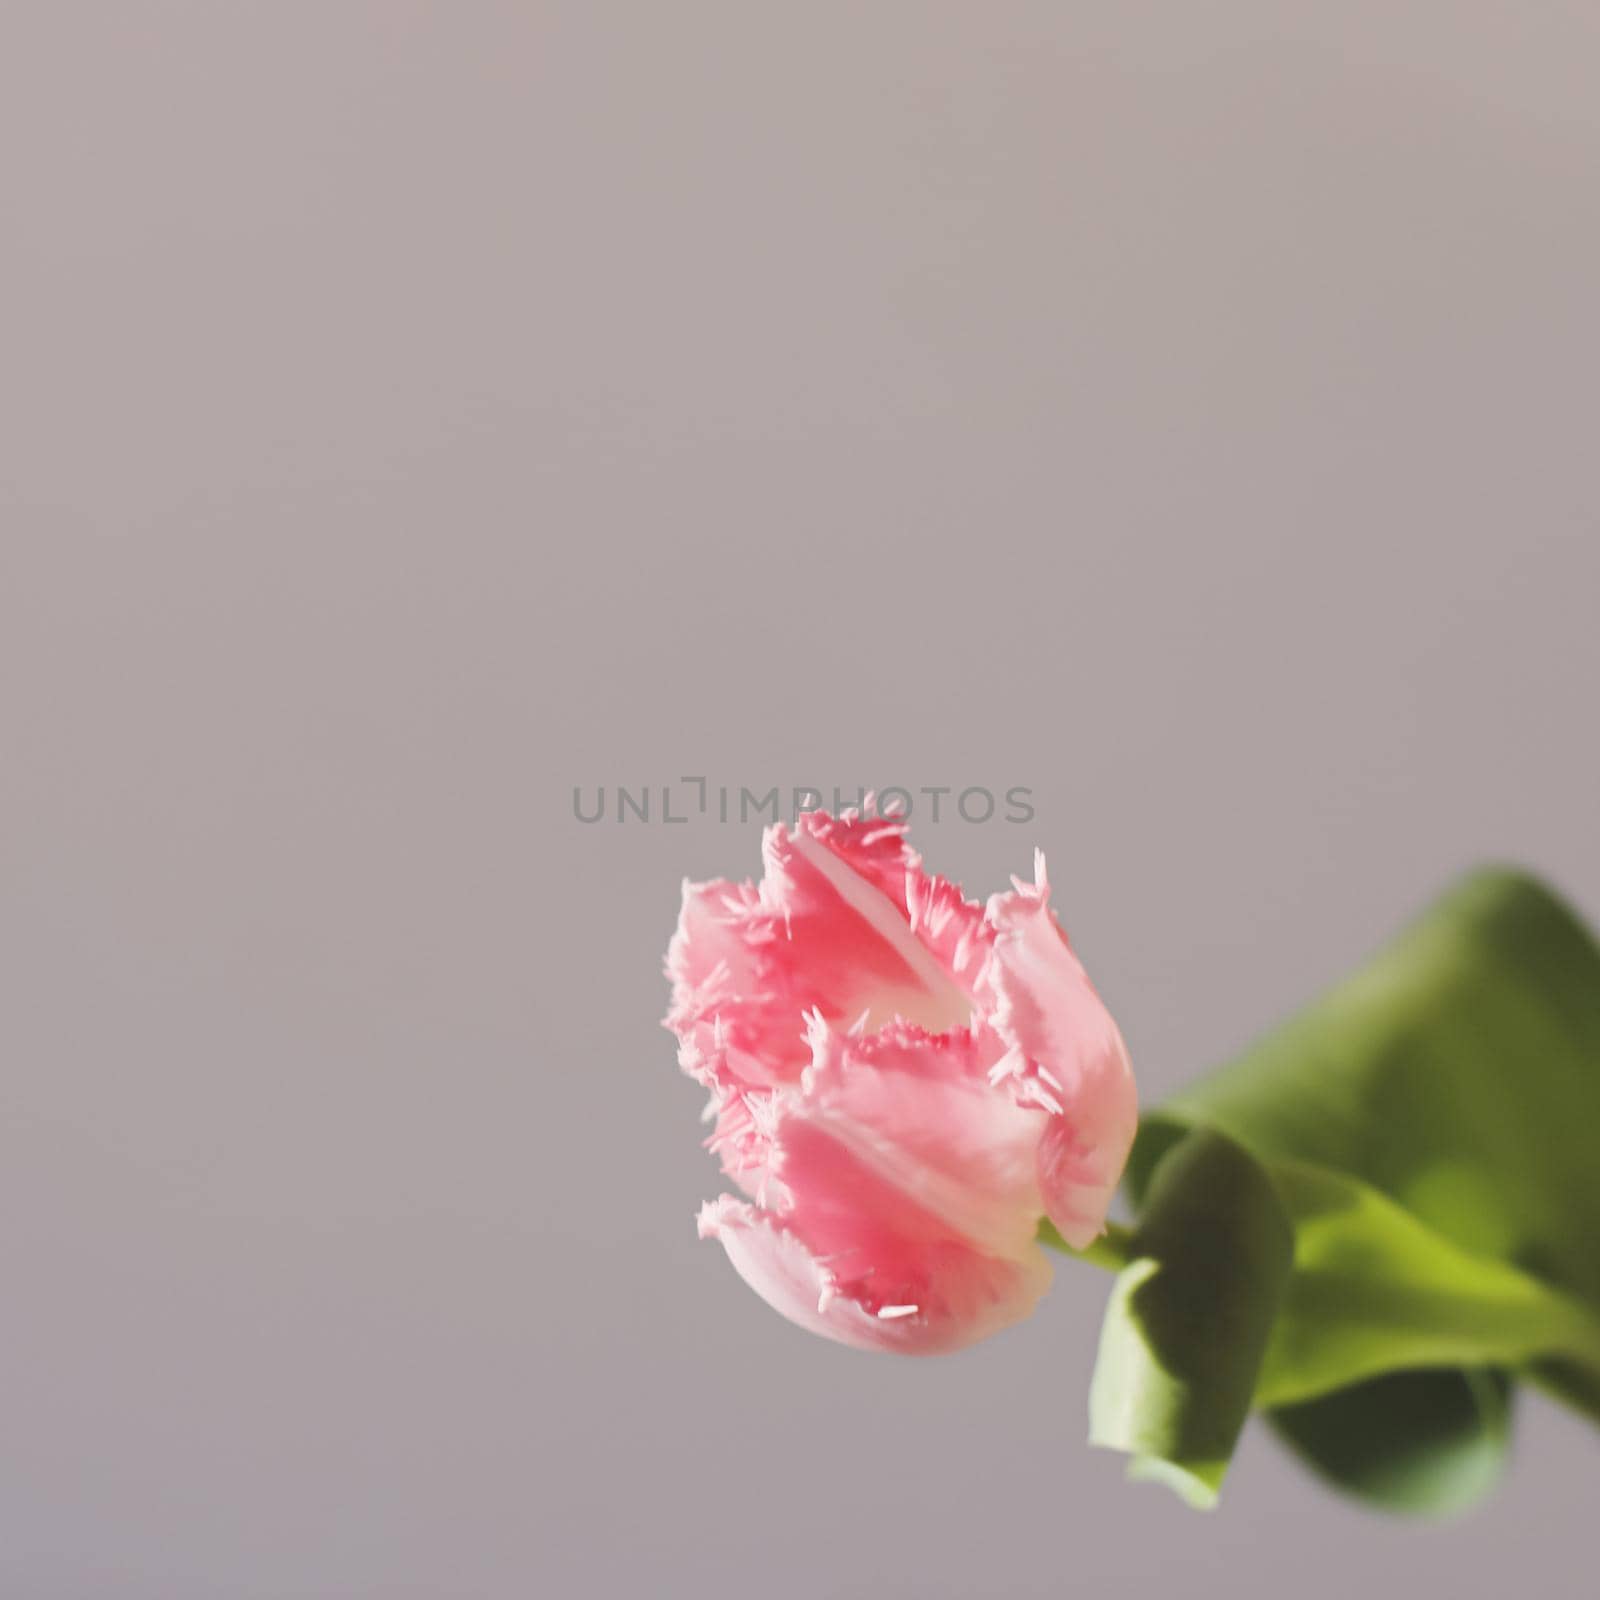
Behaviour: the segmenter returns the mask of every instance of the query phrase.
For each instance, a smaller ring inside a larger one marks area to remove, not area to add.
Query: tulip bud
[[[1125,1044],[1050,910],[1043,857],[1036,855],[1035,879],[978,905],[923,869],[899,822],[848,812],[837,819],[815,811],[764,833],[762,882],[685,884],[679,924],[666,959],[681,1066],[711,1092],[712,1147],[738,1189],[702,1208],[700,1234],[720,1240],[741,1277],[777,1310],[805,1328],[860,1347],[929,1354],[961,1348],[1028,1315],[1050,1282],[1051,1267],[1035,1236],[1046,1216],[1070,1245],[1085,1247],[1100,1233],[1137,1127],[1136,1091]]]

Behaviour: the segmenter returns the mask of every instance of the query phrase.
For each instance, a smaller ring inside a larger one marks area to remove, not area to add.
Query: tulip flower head
[[[1043,856],[1036,854],[1034,879],[976,905],[950,882],[925,872],[900,820],[813,812],[764,833],[762,882],[685,884],[680,919],[666,958],[680,1065],[710,1092],[711,1147],[738,1190],[705,1205],[699,1233],[719,1240],[742,1278],[776,1309],[803,1327],[861,1348],[932,1354],[961,1348],[1030,1314],[1052,1277],[1036,1231],[1046,1216],[1072,1246],[1085,1247],[1101,1231],[1137,1126],[1136,1090],[1124,1042],[1050,910]]]

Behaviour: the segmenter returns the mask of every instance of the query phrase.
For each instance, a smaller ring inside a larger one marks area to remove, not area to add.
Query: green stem
[[[1116,1273],[1133,1261],[1133,1230],[1125,1225],[1108,1221],[1103,1232],[1088,1245],[1080,1249],[1069,1245],[1053,1224],[1046,1219],[1041,1221],[1037,1236],[1039,1242],[1046,1247]]]

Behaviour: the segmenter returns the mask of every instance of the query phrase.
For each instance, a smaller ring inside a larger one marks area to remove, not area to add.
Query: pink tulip
[[[1035,881],[975,905],[952,883],[925,873],[899,822],[847,812],[839,820],[817,812],[765,831],[762,882],[687,884],[666,967],[674,990],[667,1025],[678,1036],[682,1068],[711,1091],[712,1147],[744,1197],[725,1194],[700,1211],[700,1235],[719,1238],[740,1275],[776,1309],[803,1327],[862,1348],[929,1354],[961,1348],[1030,1314],[1052,1275],[1035,1235],[1046,1215],[1071,1245],[1084,1247],[1100,1232],[1137,1126],[1136,1091],[1124,1042],[1049,909],[1043,856],[1036,854]]]

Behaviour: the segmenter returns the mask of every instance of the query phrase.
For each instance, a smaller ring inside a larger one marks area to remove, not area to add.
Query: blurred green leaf
[[[1494,1485],[1500,1476],[1508,1443],[1511,1384],[1506,1374],[1487,1369],[1402,1370],[1269,1413],[1276,1432],[1313,1470],[1336,1487],[1391,1509],[1439,1513],[1469,1505]]]
[[[1492,1484],[1505,1449],[1511,1373],[1530,1378],[1600,1420],[1600,953],[1584,925],[1544,886],[1520,873],[1492,869],[1467,878],[1358,973],[1222,1070],[1145,1119],[1127,1177],[1140,1216],[1111,1301],[1091,1395],[1091,1436],[1133,1454],[1138,1476],[1162,1476],[1201,1504],[1214,1497],[1248,1407],[1266,1408],[1291,1446],[1331,1481],[1394,1508],[1441,1510],[1462,1505]],[[1275,1260],[1273,1238],[1283,1239],[1293,1269]]]

